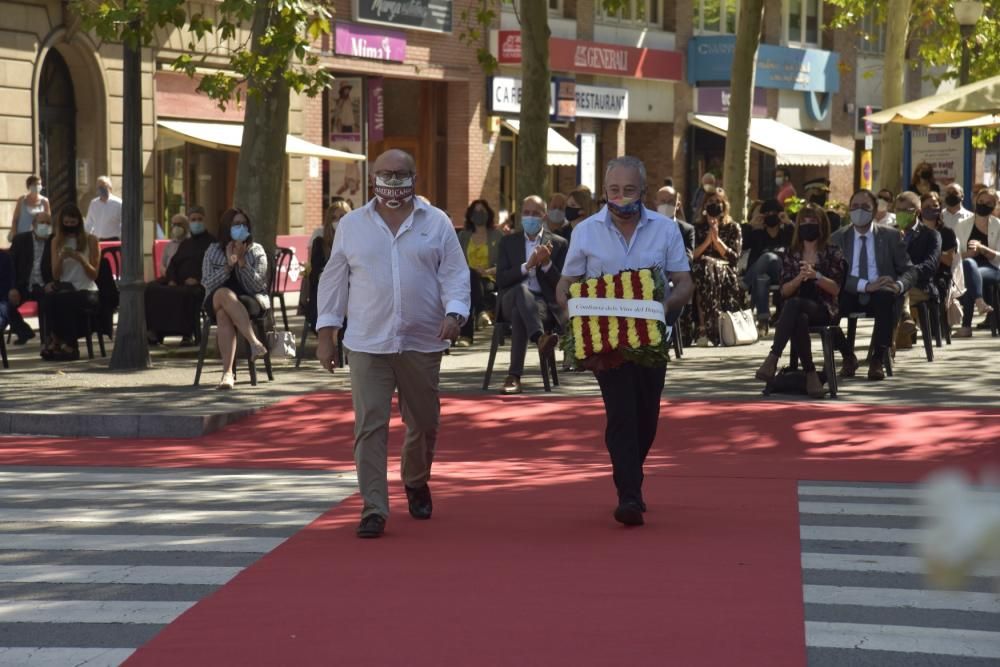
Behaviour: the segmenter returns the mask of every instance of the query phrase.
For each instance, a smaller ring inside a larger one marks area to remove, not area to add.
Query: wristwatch
[[[461,327],[465,322],[465,318],[458,314],[459,313],[450,312],[446,314],[446,317],[454,319]]]

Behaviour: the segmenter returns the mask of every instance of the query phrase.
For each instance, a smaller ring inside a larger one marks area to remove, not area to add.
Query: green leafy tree
[[[124,178],[122,301],[111,368],[120,369],[148,368],[149,358],[145,329],[142,283],[142,227],[141,118],[129,113],[141,108],[140,47],[159,45],[165,31],[180,30],[186,34],[188,51],[175,59],[173,66],[193,77],[209,55],[199,44],[211,35],[218,39],[228,60],[228,68],[203,75],[197,88],[223,107],[246,96],[243,137],[236,178],[235,203],[248,211],[254,223],[254,235],[269,251],[274,248],[285,172],[285,155],[290,90],[315,97],[332,81],[329,73],[319,66],[318,56],[310,50],[310,44],[330,30],[330,13],[325,4],[303,0],[221,0],[210,17],[183,0],[75,0],[72,5],[86,27],[103,40],[122,43],[124,51],[124,95],[125,127],[123,148]]]

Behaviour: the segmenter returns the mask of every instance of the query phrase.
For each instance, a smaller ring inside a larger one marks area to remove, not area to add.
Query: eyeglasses
[[[401,170],[399,171],[381,171],[375,172],[376,177],[383,180],[402,180],[410,177],[414,174],[408,170]]]

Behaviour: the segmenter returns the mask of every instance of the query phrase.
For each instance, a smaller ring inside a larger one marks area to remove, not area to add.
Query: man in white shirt
[[[605,274],[616,274],[627,269],[657,268],[673,283],[673,288],[665,291],[664,313],[679,310],[690,300],[693,289],[689,263],[679,228],[671,220],[642,206],[646,188],[646,171],[643,162],[629,155],[609,161],[604,180],[608,205],[582,223],[574,230],[562,277],[556,291],[561,306],[567,309],[570,285],[582,278],[595,278]],[[641,366],[631,361],[616,368],[594,370],[602,393],[607,415],[606,443],[613,466],[613,476],[618,495],[618,505],[614,513],[615,520],[627,526],[643,525],[646,506],[642,496],[643,465],[656,435],[662,390],[665,382],[666,366]]]
[[[355,459],[360,490],[364,503],[358,537],[381,537],[389,511],[387,468],[387,445],[392,396],[397,387],[406,432],[401,467],[410,513],[416,519],[430,519],[433,508],[428,484],[440,417],[439,376],[441,357],[470,313],[470,272],[452,224],[444,212],[415,199],[415,161],[402,150],[389,150],[377,158],[372,168],[373,201],[341,218],[330,256],[318,285],[318,358],[331,373],[336,369],[338,332],[348,318],[343,344],[350,350],[350,369],[355,418]]]
[[[120,240],[122,223],[122,200],[112,193],[112,180],[107,176],[102,175],[97,179],[98,189],[98,196],[91,201],[84,224],[85,230],[102,241]]]
[[[963,204],[964,192],[962,186],[957,183],[952,183],[946,187],[943,196],[945,207],[941,214],[941,220],[947,228],[954,230],[960,223],[973,217],[973,212],[964,208]]]
[[[558,342],[558,335],[544,332],[547,321],[554,319],[556,327],[561,326],[560,313],[555,293],[568,246],[568,241],[544,228],[546,208],[542,198],[532,194],[521,203],[520,232],[501,238],[497,253],[497,285],[500,295],[500,310],[502,317],[512,325],[510,365],[503,389],[504,394],[521,394],[521,381],[528,342],[536,343],[542,358],[552,354]]]

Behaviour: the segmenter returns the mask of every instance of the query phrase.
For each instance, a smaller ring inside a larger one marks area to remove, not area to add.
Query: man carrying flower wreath
[[[676,222],[643,206],[642,201],[647,189],[645,164],[633,156],[623,156],[608,162],[604,180],[607,205],[575,228],[556,295],[568,318],[571,287],[575,297],[590,292],[588,283],[594,283],[593,297],[612,297],[619,305],[643,308],[643,300],[661,298],[653,317],[587,317],[587,331],[574,321],[575,332],[589,337],[582,347],[585,355],[584,366],[593,370],[600,386],[607,414],[606,445],[610,454],[618,500],[614,518],[627,526],[642,525],[646,507],[642,495],[643,465],[656,434],[666,370],[665,354],[656,346],[665,344],[662,323],[666,311],[679,310],[691,297],[693,286],[683,240]],[[572,287],[586,277],[586,283]]]

